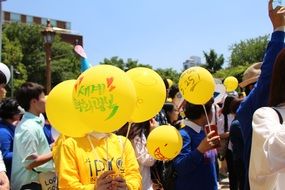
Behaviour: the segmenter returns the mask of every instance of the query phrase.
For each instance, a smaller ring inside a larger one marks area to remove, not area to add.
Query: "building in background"
[[[41,25],[45,27],[47,23],[47,19],[48,21],[49,19],[52,26],[56,33],[60,34],[62,40],[73,45],[79,45],[83,46],[83,36],[72,31],[71,28],[71,23],[67,21],[63,21],[59,20],[51,19],[35,16],[28,15],[17,13],[7,11],[3,11],[3,15],[4,23],[11,23],[15,22],[17,23],[36,24]]]
[[[203,63],[201,63],[201,58],[198,56],[190,56],[190,58],[184,62],[183,63],[183,70],[185,70],[191,67],[195,66],[199,66]]]

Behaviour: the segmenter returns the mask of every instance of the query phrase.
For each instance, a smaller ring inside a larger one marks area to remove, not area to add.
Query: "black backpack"
[[[169,190],[173,190],[175,185],[175,181],[176,173],[173,166],[173,160],[168,161],[163,162],[161,161],[157,161],[153,167],[152,165],[151,171],[152,175],[152,179],[153,183],[155,183],[158,188],[158,189]]]
[[[162,176],[162,183],[164,190],[173,190],[175,187],[175,179],[177,175],[177,174],[174,168],[173,163],[175,161],[171,160],[169,161],[167,161],[163,163]]]
[[[155,181],[159,181],[159,182],[162,186],[164,190],[171,190],[175,189],[175,180],[177,176],[177,172],[176,172],[174,167],[173,164],[174,161],[172,160],[168,161],[164,161],[166,162],[158,161],[157,161],[155,165],[151,168],[153,175]],[[185,130],[188,136],[191,138],[190,134],[189,133],[186,129],[183,128],[179,130]],[[190,145],[191,147],[191,144]]]

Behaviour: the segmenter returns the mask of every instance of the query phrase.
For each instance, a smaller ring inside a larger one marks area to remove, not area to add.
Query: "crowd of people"
[[[283,124],[285,115],[285,87],[284,83],[285,57],[284,41],[285,37],[285,7],[273,7],[270,0],[268,10],[273,30],[263,61],[252,65],[244,72],[243,79],[239,85],[241,90],[247,95],[242,97],[235,93],[225,93],[221,101],[216,102],[214,95],[205,105],[196,105],[184,100],[177,85],[164,80],[167,93],[167,97],[161,110],[149,120],[138,123],[128,122],[117,131],[106,133],[92,131],[81,137],[72,137],[61,135],[55,139],[51,132],[52,125],[48,121],[45,104],[46,98],[44,87],[34,82],[25,82],[17,91],[15,98],[6,98],[5,86],[10,78],[0,69],[0,90],[1,94],[0,111],[0,189],[25,190],[59,189],[92,190],[217,190],[222,176],[228,176],[231,190],[280,190],[285,188],[285,152],[285,129]],[[179,132],[183,141],[182,149],[176,157],[171,160],[155,160],[147,150],[147,139],[152,130],[161,125],[173,125]]]

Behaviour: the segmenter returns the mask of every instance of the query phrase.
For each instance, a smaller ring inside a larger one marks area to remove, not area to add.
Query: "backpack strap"
[[[277,114],[278,115],[280,124],[283,124],[283,118],[281,114],[276,108],[272,107],[272,108]]]

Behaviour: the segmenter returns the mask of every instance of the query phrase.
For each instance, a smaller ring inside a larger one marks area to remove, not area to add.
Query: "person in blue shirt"
[[[7,175],[10,179],[11,175],[11,170],[13,151],[13,143],[14,137],[15,125],[20,119],[23,113],[23,112],[16,100],[11,98],[8,98],[3,100],[0,104],[0,118],[1,116],[0,125],[0,148],[2,152],[3,157],[7,172]]]
[[[6,91],[5,87],[8,82],[9,82],[10,76],[10,71],[6,64],[0,63],[0,100],[2,100],[6,95]],[[1,150],[0,152],[0,189],[4,190],[8,190],[10,189],[9,180],[6,174],[6,169],[2,154]]]
[[[183,139],[183,147],[180,153],[174,160],[173,165],[176,173],[175,184],[175,190],[217,190],[217,178],[216,173],[215,162],[216,152],[212,149],[215,149],[220,140],[220,136],[215,135],[215,131],[209,132],[207,136],[204,130],[204,126],[207,125],[207,119],[202,105],[196,105],[186,102],[185,109],[185,115],[187,119],[185,121],[185,127],[180,130],[180,133]],[[213,98],[205,104],[206,111],[208,118],[212,118],[212,110]]]
[[[244,139],[244,152],[245,174],[245,190],[251,189],[249,187],[248,173],[250,156],[251,149],[252,135],[252,123],[253,113],[259,108],[268,105],[269,93],[269,87],[271,82],[272,70],[275,59],[277,55],[284,46],[285,30],[285,16],[283,8],[279,6],[274,9],[272,4],[274,0],[270,0],[268,6],[269,16],[274,30],[271,36],[271,39],[267,47],[261,68],[261,73],[257,82],[254,87],[249,94],[241,104],[237,112],[237,117],[241,127]],[[246,85],[252,85],[250,83]]]

